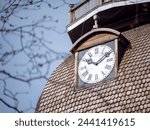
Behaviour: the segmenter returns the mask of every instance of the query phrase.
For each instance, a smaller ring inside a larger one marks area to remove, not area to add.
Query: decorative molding
[[[72,49],[70,50],[73,54],[77,48],[78,48],[81,42],[82,42],[93,35],[96,34],[104,33],[113,34],[117,36],[120,36],[122,34],[118,31],[113,29],[107,28],[97,28],[99,29],[94,29],[84,35],[77,40],[73,45]]]

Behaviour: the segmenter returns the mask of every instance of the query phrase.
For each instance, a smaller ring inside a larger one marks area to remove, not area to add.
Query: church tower
[[[78,4],[70,5],[69,19],[69,23],[67,27],[68,34],[72,42],[72,48],[70,49],[71,55],[53,72],[48,81],[37,104],[36,112],[150,112],[150,0],[81,0]]]

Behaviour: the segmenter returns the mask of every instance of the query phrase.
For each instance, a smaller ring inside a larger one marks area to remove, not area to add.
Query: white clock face
[[[78,69],[78,73],[81,80],[86,83],[96,83],[101,81],[107,77],[111,72],[114,66],[115,61],[115,57],[114,52],[111,48],[105,45],[99,45],[94,47],[93,47],[86,52],[81,59],[79,63]]]

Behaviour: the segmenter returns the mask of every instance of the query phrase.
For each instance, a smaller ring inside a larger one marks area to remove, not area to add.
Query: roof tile
[[[39,100],[38,105],[36,111],[39,112],[150,112],[150,32],[150,23],[127,31],[122,33],[131,43],[131,47],[126,51],[120,64],[118,71],[117,78],[111,81],[110,80],[104,83],[98,84],[87,88],[80,91],[74,91],[74,85],[73,85],[75,77],[74,76],[74,62],[75,58],[74,55],[69,56],[53,73],[50,78],[46,85]]]

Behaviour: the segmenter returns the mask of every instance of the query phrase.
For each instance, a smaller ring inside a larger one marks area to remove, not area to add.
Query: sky
[[[71,41],[66,31],[66,27],[68,23],[68,14],[69,10],[68,5],[64,5],[59,8],[56,10],[51,9],[51,10],[45,5],[43,5],[40,11],[30,10],[23,11],[19,11],[18,15],[21,16],[28,16],[29,18],[28,23],[35,21],[41,16],[46,15],[51,15],[53,18],[58,20],[58,22],[56,23],[45,23],[46,27],[47,26],[51,25],[55,30],[56,31],[45,31],[44,34],[47,40],[51,41],[52,44],[49,44],[50,48],[58,52],[62,52],[67,54],[68,55],[70,54],[69,50],[71,49],[72,45]],[[8,95],[17,94],[16,97],[19,101],[18,109],[23,111],[26,112],[34,112],[34,107],[35,109],[38,100],[44,87],[47,81],[43,80],[36,80],[30,84],[32,85],[28,87],[28,84],[21,82],[16,81],[6,77],[5,76],[0,74],[0,77],[6,79],[7,85],[6,87],[8,90],[6,94]],[[25,61],[26,57],[22,55],[18,55],[8,64],[4,66],[0,66],[1,70],[3,68],[2,67],[10,72],[15,73],[20,73],[26,71],[18,64],[25,64]],[[15,102],[8,96],[4,95],[3,91],[4,89],[4,83],[0,81],[0,98],[1,98],[6,101],[13,106],[17,102]],[[19,48],[20,45],[17,38],[15,34],[13,36],[12,34],[7,36],[8,40],[12,42],[10,43],[15,43],[14,46]],[[60,59],[52,63],[50,67],[49,76],[55,69],[58,65],[64,61],[64,59]],[[17,112],[7,107],[0,101],[0,112]],[[0,37],[0,43],[3,48],[0,48],[0,52],[4,51],[9,50],[9,46],[4,42],[1,36]],[[14,17],[9,21],[15,24],[27,24],[27,21],[23,22],[16,21],[15,17]],[[62,0],[51,0],[51,5],[56,6],[60,5],[61,1]],[[66,0],[66,2],[71,3],[76,3],[80,1],[78,0]],[[4,1],[4,3],[8,0],[1,0],[1,6]],[[43,68],[43,72],[44,74],[44,70]],[[33,108],[29,108],[32,106]]]

